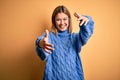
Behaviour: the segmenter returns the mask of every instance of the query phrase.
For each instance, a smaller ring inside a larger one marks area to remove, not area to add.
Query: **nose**
[[[61,24],[64,24],[64,22],[65,21],[61,20]]]

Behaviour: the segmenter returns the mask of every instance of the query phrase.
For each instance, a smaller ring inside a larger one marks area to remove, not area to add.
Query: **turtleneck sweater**
[[[94,23],[92,20],[92,18],[88,16],[89,20],[88,24],[85,27],[84,25],[80,26],[80,30],[79,33],[69,33],[68,29],[64,31],[59,31],[57,32],[59,33],[55,34],[51,32],[49,32],[48,39],[49,43],[54,44],[54,49],[51,54],[46,53],[43,49],[39,47],[39,43],[42,38],[44,38],[45,34],[44,32],[43,35],[39,37],[38,38],[36,41],[36,49],[38,56],[42,59],[40,60],[45,60],[46,62],[44,73],[44,75],[43,80],[84,80],[84,76],[82,66],[81,59],[79,54],[81,50],[81,47],[86,44],[86,43],[93,33],[93,29]]]

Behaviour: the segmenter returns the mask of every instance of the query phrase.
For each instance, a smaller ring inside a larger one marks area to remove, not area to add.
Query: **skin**
[[[63,13],[58,13],[55,18],[55,22],[57,27],[57,30],[62,31],[64,31],[68,28],[69,24],[69,19],[67,15]]]
[[[55,20],[56,26],[58,31],[64,31],[68,28],[69,24],[69,19],[67,15],[63,13],[58,13],[55,18]],[[48,30],[45,30],[46,35],[45,36],[42,40],[40,40],[39,46],[44,49],[44,51],[48,53],[49,54],[51,54],[51,50],[54,50],[54,45],[48,42],[48,38],[49,32]],[[86,17],[79,14],[75,12],[74,15],[77,19],[79,21],[81,21],[79,25],[81,26],[84,25],[86,26],[89,21],[90,20]]]

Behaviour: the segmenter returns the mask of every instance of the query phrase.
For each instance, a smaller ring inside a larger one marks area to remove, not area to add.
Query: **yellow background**
[[[53,11],[55,7],[62,4],[66,6],[69,10],[72,16],[73,25],[73,29],[74,33],[79,31],[78,23],[73,15],[75,11],[79,13],[92,16],[93,19],[95,23],[95,28],[93,36],[89,39],[88,43],[82,48],[81,55],[83,66],[85,76],[85,80],[120,80],[120,30],[120,1],[118,0],[0,0],[0,80],[42,80],[45,63],[40,60],[35,51],[35,42],[36,38],[42,34],[45,29],[50,29],[51,25],[51,16]]]

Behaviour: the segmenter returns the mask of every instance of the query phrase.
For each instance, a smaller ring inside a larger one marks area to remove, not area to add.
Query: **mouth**
[[[58,27],[62,29],[66,27],[67,26],[60,26]]]
[[[59,28],[64,28],[68,26],[66,25],[65,23],[64,25],[60,25]]]

